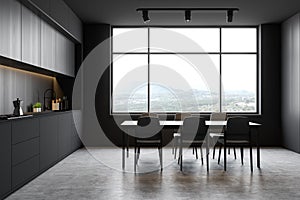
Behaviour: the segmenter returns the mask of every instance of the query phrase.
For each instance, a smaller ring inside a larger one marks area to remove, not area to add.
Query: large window
[[[210,112],[253,113],[257,113],[258,107],[257,92],[257,56],[257,27],[216,27],[166,28],[149,27],[133,28],[113,27],[112,32],[112,46],[111,87],[111,107],[112,113],[136,113],[149,112],[164,113],[187,112],[201,113]]]

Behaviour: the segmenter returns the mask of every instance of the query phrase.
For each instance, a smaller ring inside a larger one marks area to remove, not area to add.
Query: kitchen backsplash
[[[45,89],[53,88],[53,84],[54,78],[49,76],[42,75],[35,73],[25,71],[4,66],[0,65],[0,114],[12,114],[14,109],[12,101],[17,97],[23,100],[22,108],[24,112],[27,112],[30,105],[35,103],[39,100],[43,104],[43,97]]]

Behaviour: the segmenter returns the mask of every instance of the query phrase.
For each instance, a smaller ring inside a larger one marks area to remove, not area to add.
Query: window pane
[[[126,55],[115,55],[112,69],[113,81],[113,92],[112,96],[113,102],[113,112],[147,112],[148,106],[148,82],[148,69],[147,62],[148,64],[148,59],[147,55]]]
[[[219,28],[161,28],[150,28],[150,51],[153,52],[219,52],[220,42]]]
[[[257,41],[256,43],[257,29],[255,28],[222,28],[222,52],[256,52],[257,50]]]
[[[223,86],[222,103],[222,111],[227,112],[256,112],[256,100],[257,102],[256,93],[257,83],[256,78],[257,74],[256,61],[256,55],[222,55],[222,82]]]
[[[188,55],[162,54],[158,55],[156,54],[150,56],[150,112],[200,112],[219,111],[219,55]]]
[[[129,28],[113,28],[113,52],[122,52],[120,53],[129,52],[147,52],[148,50],[148,29],[146,28],[133,28],[135,29]]]

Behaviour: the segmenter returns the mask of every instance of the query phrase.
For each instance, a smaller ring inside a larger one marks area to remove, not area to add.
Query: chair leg
[[[193,149],[193,156],[195,154],[194,150],[194,146]]]
[[[129,156],[129,136],[127,136],[127,159]]]
[[[241,154],[241,160],[242,166],[244,164],[243,159],[244,155],[243,157],[244,152],[243,151],[243,147],[240,148]]]
[[[160,160],[161,172],[163,168],[162,157],[162,148],[160,147],[158,147],[159,158]]]
[[[196,159],[198,159],[197,147],[192,148],[195,150]]]
[[[233,147],[234,153],[234,157],[236,160],[236,151],[235,147]]]
[[[203,154],[202,147],[200,147],[201,158],[202,166],[203,164]]]
[[[175,151],[175,147],[176,137],[173,137],[172,148],[172,155],[174,155]]]
[[[182,153],[183,155],[182,150],[182,144],[180,147],[180,156],[179,154],[180,160],[180,169],[182,172],[182,164],[183,166],[182,161],[183,157]]]
[[[220,164],[221,153],[222,147],[221,145],[219,148],[218,164]]]
[[[230,155],[230,148],[228,148],[228,155]]]
[[[138,148],[137,161],[138,162],[140,155],[140,145]]]
[[[207,169],[207,173],[209,170],[209,147],[207,142],[206,147],[206,157]]]
[[[251,172],[253,172],[253,164],[252,151],[252,147],[250,143],[250,164]]]
[[[215,154],[216,146],[214,146],[213,151],[213,160],[215,158]]]

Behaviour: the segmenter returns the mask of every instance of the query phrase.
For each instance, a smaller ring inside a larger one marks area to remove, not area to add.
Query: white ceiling
[[[234,21],[229,25],[257,25],[265,23],[276,23],[281,22],[300,11],[300,0],[64,0],[85,23],[105,23],[113,25],[144,25],[140,13],[136,12],[136,9],[140,7],[158,7],[160,8],[169,7],[237,7],[241,10],[234,15]],[[149,15],[151,20],[149,25],[185,25],[184,16],[184,12],[150,12]],[[188,25],[226,25],[226,12],[198,12],[196,13],[192,13],[192,20]]]

